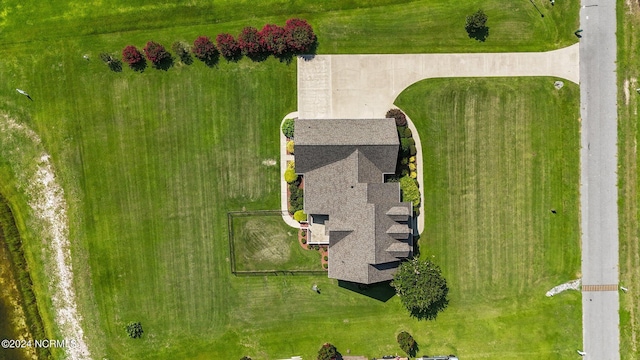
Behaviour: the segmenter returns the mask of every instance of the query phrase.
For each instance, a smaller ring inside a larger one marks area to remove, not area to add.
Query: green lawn
[[[423,144],[425,197],[425,230],[421,235],[422,257],[431,257],[443,267],[443,272],[451,284],[452,307],[487,308],[468,317],[474,318],[490,315],[491,320],[470,332],[487,339],[487,343],[476,348],[481,353],[491,353],[489,338],[496,336],[504,346],[505,336],[481,329],[503,316],[514,316],[522,322],[502,325],[505,334],[529,333],[530,318],[548,325],[538,335],[540,341],[515,342],[504,349],[562,349],[568,344],[581,345],[581,306],[579,293],[567,295],[571,300],[546,299],[543,294],[553,286],[579,277],[580,261],[579,201],[578,196],[579,172],[579,137],[578,86],[567,82],[559,92],[553,88],[553,78],[501,79],[442,79],[420,82],[405,90],[395,102],[416,124]],[[460,341],[460,334],[453,332],[448,341]],[[511,314],[525,309],[533,315]],[[468,330],[470,324],[461,322],[458,326]],[[558,322],[557,311],[564,314],[562,322]]]
[[[640,46],[640,41],[636,30],[640,23],[640,8],[637,3],[622,3],[617,6],[618,20],[618,60],[617,71],[619,84],[618,105],[619,152],[618,156],[619,196],[620,273],[620,284],[629,288],[629,293],[620,295],[620,330],[621,340],[620,349],[621,359],[632,360],[640,357],[640,341],[638,332],[640,331],[640,290],[634,285],[640,283],[640,254],[639,243],[640,229],[638,225],[640,217],[638,202],[638,188],[639,184],[638,169],[639,155],[637,149],[637,143],[640,136],[638,129],[638,111],[640,104],[635,89],[639,87],[637,80],[640,75],[638,69],[640,62],[636,54]]]
[[[0,42],[5,49],[18,50],[28,47],[56,47],[67,41],[78,40],[85,45],[80,51],[97,53],[111,48],[101,46],[106,42],[115,52],[131,42],[141,45],[152,38],[170,44],[178,34],[191,41],[200,34],[214,35],[222,31],[229,31],[235,35],[246,25],[261,27],[268,22],[282,24],[289,17],[296,16],[308,19],[319,34],[320,53],[363,53],[529,51],[550,50],[577,42],[573,32],[577,29],[579,0],[560,1],[553,7],[548,0],[533,0],[537,7],[545,15],[543,19],[530,1],[469,0],[462,2],[447,0],[422,0],[418,1],[398,0],[349,0],[301,1],[279,0],[246,1],[226,0],[219,1],[199,0],[153,1],[145,0],[112,0],[107,3],[72,0],[68,1],[51,1],[35,6],[27,6],[16,0],[3,2],[3,10],[0,14]],[[483,43],[469,39],[464,29],[465,18],[481,7],[488,16],[489,38]]]
[[[193,40],[197,35],[239,30],[246,25],[261,26],[267,22],[283,23],[290,16],[306,17],[317,30],[321,53],[383,52],[516,51],[552,49],[575,42],[572,33],[577,22],[578,1],[559,3],[553,8],[545,1],[535,1],[547,15],[542,20],[530,2],[470,1],[462,5],[449,1],[363,1],[166,2],[108,2],[53,1],[33,6],[9,0],[0,13],[0,79],[0,110],[32,128],[43,140],[36,147],[24,138],[0,138],[0,189],[11,204],[25,239],[25,255],[30,264],[48,334],[57,336],[46,291],[47,273],[38,262],[42,249],[36,229],[30,227],[31,214],[19,175],[43,149],[51,154],[58,180],[65,191],[79,304],[93,357],[114,359],[239,358],[246,353],[257,359],[274,359],[297,355],[311,358],[322,342],[331,341],[342,351],[374,357],[398,351],[394,336],[401,330],[411,331],[425,353],[457,353],[467,359],[501,356],[510,359],[562,357],[579,346],[579,294],[565,294],[549,300],[542,294],[556,283],[573,278],[577,269],[577,167],[562,171],[562,165],[577,164],[577,90],[568,84],[561,92],[574,107],[571,121],[558,123],[555,115],[570,112],[553,91],[519,79],[498,86],[485,83],[482,101],[501,98],[505,91],[518,99],[500,106],[503,114],[535,115],[535,122],[509,141],[529,144],[539,154],[528,160],[542,178],[518,161],[529,150],[476,142],[479,157],[475,173],[463,167],[467,154],[442,132],[432,132],[420,115],[424,100],[400,99],[419,128],[423,144],[446,146],[446,170],[456,164],[477,182],[476,187],[456,188],[465,183],[461,173],[451,178],[453,192],[467,191],[491,200],[476,214],[469,205],[427,195],[430,228],[423,236],[424,256],[435,255],[450,279],[452,303],[436,322],[419,322],[409,319],[395,296],[387,300],[388,290],[376,288],[363,296],[321,276],[233,277],[230,272],[226,213],[231,210],[279,209],[279,169],[262,165],[263,160],[279,158],[279,123],[284,115],[296,109],[296,67],[270,59],[262,63],[241,62],[210,69],[199,63],[160,71],[149,68],[141,74],[127,70],[113,74],[96,57],[102,51],[118,52],[129,42],[140,46],[152,38],[168,45],[175,40]],[[490,37],[484,44],[468,39],[463,29],[464,17],[482,6],[489,16]],[[480,125],[494,123],[493,131],[484,128],[486,138],[511,128],[496,126],[495,109],[468,106],[468,112]],[[423,89],[444,115],[452,97],[437,91],[449,88],[442,83],[434,89]],[[482,177],[494,156],[490,151],[505,155],[509,172],[492,172],[490,179]],[[123,327],[129,321],[141,321],[146,335],[140,340],[127,339]],[[567,138],[542,141],[541,131],[559,125],[569,126]],[[457,227],[456,232],[434,234],[432,226],[446,215]],[[515,177],[519,180],[509,193],[495,191]],[[33,96],[33,103],[15,93],[15,88],[24,88]],[[524,208],[509,205],[508,196],[521,196]],[[445,179],[425,177],[442,190]],[[552,205],[563,212],[553,219],[547,212]],[[314,281],[322,288],[321,296],[310,290]]]
[[[235,254],[236,271],[284,271],[307,270],[323,273],[320,260],[320,253],[315,250],[306,250],[301,247],[298,240],[298,230],[290,227],[283,221],[280,212],[263,214],[234,214],[231,219],[233,232],[232,240]]]

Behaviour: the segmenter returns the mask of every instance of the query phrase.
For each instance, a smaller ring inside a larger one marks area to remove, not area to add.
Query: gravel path
[[[52,300],[56,325],[63,338],[54,340],[67,340],[66,354],[68,359],[87,359],[91,358],[81,325],[81,317],[77,309],[70,250],[67,214],[67,207],[63,190],[57,182],[53,167],[50,161],[50,156],[44,151],[40,139],[35,132],[4,115],[0,117],[0,156],[11,161],[17,159],[11,164],[21,190],[26,194],[32,211],[33,219],[26,224],[42,239],[42,258],[46,271],[50,276],[48,285]],[[27,149],[19,148],[26,140],[34,143]],[[33,148],[39,153],[35,158],[28,155]]]

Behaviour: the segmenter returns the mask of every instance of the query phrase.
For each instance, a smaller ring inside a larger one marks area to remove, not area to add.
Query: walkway
[[[576,44],[565,48],[548,52],[528,53],[419,54],[383,55],[319,55],[310,60],[298,59],[298,108],[300,117],[305,119],[324,118],[345,119],[352,118],[380,118],[391,108],[396,98],[405,88],[418,81],[429,78],[458,77],[552,76],[579,83],[579,45]]]
[[[293,219],[288,210],[288,198],[287,200],[288,183],[284,179],[284,173],[286,170],[288,161],[294,161],[294,155],[288,155],[286,149],[286,144],[287,140],[285,135],[281,132],[282,124],[287,119],[298,118],[298,112],[293,112],[286,115],[283,119],[278,130],[280,135],[280,163],[281,201],[281,209],[282,217],[286,224],[295,228],[300,228],[300,223]]]
[[[600,360],[619,360],[619,333],[618,253],[617,164],[617,98],[616,57],[616,10],[614,1],[599,2],[597,6],[593,0],[583,0],[580,15],[580,22],[583,30],[580,42],[580,76],[582,132],[581,137],[581,204],[582,224],[583,336],[585,359]]]

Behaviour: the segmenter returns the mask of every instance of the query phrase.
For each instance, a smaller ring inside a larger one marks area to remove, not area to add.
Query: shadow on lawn
[[[392,298],[396,294],[395,289],[391,286],[389,281],[368,285],[359,284],[340,280],[339,279],[338,284],[340,287],[380,301],[385,302]]]

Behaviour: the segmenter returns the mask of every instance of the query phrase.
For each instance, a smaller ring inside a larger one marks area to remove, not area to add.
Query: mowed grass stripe
[[[462,79],[430,80],[428,85],[417,84],[405,91],[397,103],[401,107],[410,99],[422,98],[423,108],[407,108],[410,118],[425,119],[431,124],[419,128],[425,152],[425,197],[427,228],[421,239],[427,254],[434,255],[454,283],[455,297],[467,302],[479,294],[489,297],[528,292],[528,288],[574,278],[579,269],[579,235],[577,190],[578,178],[578,139],[577,106],[569,101],[578,91],[571,83],[559,92],[553,89],[551,78],[534,80],[510,79]],[[519,86],[531,86],[531,96],[523,96],[514,90]],[[429,129],[443,129],[445,130],[430,133]],[[434,93],[424,95],[425,88]],[[553,207],[558,214],[550,213]],[[574,179],[567,183],[566,177]],[[429,101],[434,96],[438,101]]]

